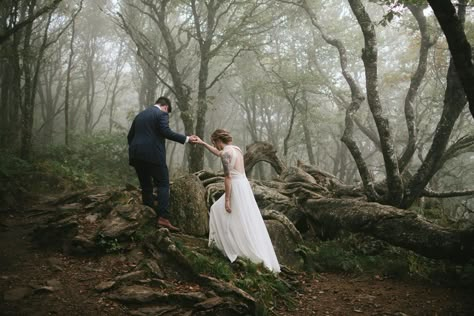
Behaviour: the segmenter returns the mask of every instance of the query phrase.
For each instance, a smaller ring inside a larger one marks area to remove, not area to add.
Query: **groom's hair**
[[[172,111],[172,107],[171,102],[169,98],[165,97],[161,96],[163,97],[159,97],[156,101],[155,104],[162,105],[167,105],[168,107],[168,113],[171,113]]]

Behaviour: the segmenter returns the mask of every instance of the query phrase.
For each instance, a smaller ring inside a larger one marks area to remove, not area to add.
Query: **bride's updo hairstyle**
[[[228,131],[224,129],[216,129],[211,135],[211,141],[214,143],[219,140],[223,142],[225,144],[232,142],[232,137]]]

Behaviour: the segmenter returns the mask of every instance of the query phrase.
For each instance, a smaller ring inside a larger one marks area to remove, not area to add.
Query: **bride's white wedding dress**
[[[242,151],[237,146],[227,145],[222,150],[230,155],[231,159],[229,166],[231,177],[231,213],[226,212],[225,207],[225,194],[218,199],[211,207],[210,216],[210,223],[209,246],[213,244],[225,254],[229,258],[231,262],[235,261],[237,257],[245,257],[256,263],[263,263],[265,267],[274,272],[280,272],[280,267],[271,241],[267,230],[259,209],[254,197],[250,184],[245,174]]]

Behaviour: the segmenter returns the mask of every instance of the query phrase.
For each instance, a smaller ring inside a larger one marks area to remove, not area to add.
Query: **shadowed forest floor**
[[[106,294],[94,290],[101,281],[110,280],[116,276],[129,270],[130,265],[125,256],[119,254],[96,257],[87,257],[67,256],[62,253],[38,248],[32,243],[30,234],[39,220],[44,220],[40,214],[15,210],[0,211],[0,315],[129,315],[127,308],[120,304],[108,299]],[[278,309],[272,311],[274,315],[470,315],[474,314],[474,289],[448,287],[415,280],[406,280],[386,279],[372,275],[349,275],[325,273],[323,274],[301,274],[299,277],[301,284],[300,292],[292,293],[294,304],[290,309],[280,304]],[[200,286],[196,285],[177,281],[174,285],[184,291]]]

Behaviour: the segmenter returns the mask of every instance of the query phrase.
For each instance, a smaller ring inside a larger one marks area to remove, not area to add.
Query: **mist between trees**
[[[412,1],[408,4],[391,1],[234,1],[108,0],[30,1],[2,1],[0,19],[0,145],[25,160],[33,160],[36,152],[51,145],[72,146],[84,137],[99,134],[123,135],[123,144],[118,135],[116,146],[124,146],[122,159],[126,159],[126,133],[134,114],[152,104],[160,94],[171,97],[174,107],[170,120],[171,129],[188,134],[196,134],[207,140],[214,129],[224,127],[232,132],[235,144],[243,147],[261,140],[272,144],[285,165],[290,166],[300,160],[333,174],[347,185],[361,185],[369,200],[404,208],[410,207],[421,197],[459,196],[451,210],[464,217],[473,210],[472,196],[474,184],[474,127],[463,85],[469,76],[458,76],[470,67],[457,72],[444,34],[428,3]],[[205,154],[201,146],[184,146],[169,142],[169,166],[172,173],[199,171],[206,168],[218,171],[219,161]],[[465,0],[455,5],[461,33],[472,43],[474,38],[473,7]],[[253,178],[268,179],[276,175],[270,166],[260,164],[251,172]]]

